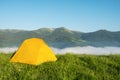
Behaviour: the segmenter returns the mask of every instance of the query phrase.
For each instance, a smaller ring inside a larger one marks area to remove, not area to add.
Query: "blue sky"
[[[112,31],[120,31],[120,0],[0,0],[0,29],[18,29],[33,30],[45,27],[50,28],[65,27],[71,30],[75,30],[85,32],[90,32],[102,29],[106,29]]]

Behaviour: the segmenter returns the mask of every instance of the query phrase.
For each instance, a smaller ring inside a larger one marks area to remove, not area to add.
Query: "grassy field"
[[[49,62],[41,64],[42,65],[34,66],[25,64],[15,63],[10,63],[9,61],[12,54],[8,54],[0,53],[0,80],[120,80],[120,55],[109,55],[105,56],[101,55],[100,56],[96,55],[89,55],[79,54],[81,55],[69,53],[62,55],[56,55],[58,59],[56,62]]]

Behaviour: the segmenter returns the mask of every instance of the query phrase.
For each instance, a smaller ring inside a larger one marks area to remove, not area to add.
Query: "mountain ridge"
[[[0,31],[35,31],[45,29],[53,30],[58,29],[66,29],[72,31],[79,32],[84,33],[90,33],[99,31],[103,31],[114,32],[120,32],[119,30],[117,31],[112,31],[105,29],[100,29],[95,31],[85,32],[82,31],[82,32],[81,31],[71,30],[67,28],[63,27],[54,28],[50,28],[44,27],[46,28],[41,28],[33,30],[21,29],[0,29]]]
[[[1,30],[0,28],[0,47],[7,47],[18,46],[26,39],[35,37],[44,39],[49,46],[60,48],[70,47],[79,46],[91,46],[100,47],[111,46],[120,47],[120,31],[114,31],[102,30],[104,29],[92,32],[85,33],[83,32],[70,30],[66,28],[62,27],[59,28],[42,28],[35,30],[27,31],[29,30],[23,30],[9,29],[3,30],[3,29]]]

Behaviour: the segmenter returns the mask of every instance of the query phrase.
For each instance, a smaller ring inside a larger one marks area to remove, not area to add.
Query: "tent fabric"
[[[10,62],[16,62],[29,64],[36,65],[46,62],[52,61],[56,61],[57,59],[55,55],[54,54],[54,53],[47,45],[44,41],[44,40],[37,38],[29,38],[31,39],[26,39],[18,49],[14,56],[11,58]]]

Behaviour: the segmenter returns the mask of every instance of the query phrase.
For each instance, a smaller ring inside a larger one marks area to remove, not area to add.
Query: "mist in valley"
[[[82,47],[78,46],[76,47],[69,47],[61,49],[56,48],[52,47],[51,48],[54,52],[56,54],[63,54],[68,53],[81,54],[88,54],[101,55],[117,54],[120,54],[120,47],[98,47],[88,46]],[[7,47],[3,47],[5,48],[0,48],[0,52],[3,53],[11,53],[15,52],[18,48],[19,47],[13,47],[11,48]]]

